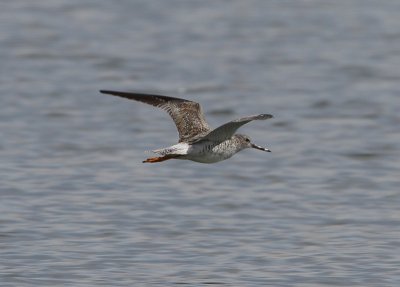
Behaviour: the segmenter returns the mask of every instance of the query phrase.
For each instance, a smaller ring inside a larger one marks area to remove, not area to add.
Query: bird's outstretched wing
[[[158,107],[168,112],[168,113],[172,118],[177,128],[179,135],[179,142],[189,142],[191,139],[200,137],[210,132],[210,128],[204,118],[200,104],[195,102],[183,99],[158,95],[129,92],[124,92],[105,90],[101,90],[100,93],[108,94],[125,98],[138,101]]]
[[[234,135],[238,128],[245,124],[249,123],[250,121],[257,120],[264,120],[272,118],[273,116],[269,114],[258,114],[260,115],[256,115],[244,117],[231,121],[222,125],[211,131],[203,137],[198,139],[198,141],[208,140],[211,141],[218,142],[222,142],[230,138]]]

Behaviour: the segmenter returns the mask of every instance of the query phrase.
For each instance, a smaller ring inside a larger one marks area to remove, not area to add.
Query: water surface
[[[239,286],[398,286],[400,282],[400,196],[399,127],[400,3],[393,1],[207,1],[29,1],[3,2],[0,31],[1,50],[0,177],[0,275],[2,286],[191,286],[214,285]],[[176,129],[166,113],[142,104],[100,94],[98,89],[139,90],[196,100],[202,104],[210,124],[215,127],[237,117],[259,113],[272,113],[276,118],[246,125],[240,131],[251,136],[255,143],[270,147],[272,154],[248,149],[226,161],[211,165],[174,160],[158,164],[141,164],[148,155],[145,151],[170,145],[177,141]]]

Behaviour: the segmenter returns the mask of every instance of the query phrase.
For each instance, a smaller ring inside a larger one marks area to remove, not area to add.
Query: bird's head
[[[267,148],[265,148],[257,145],[253,143],[252,142],[249,136],[241,134],[236,134],[235,136],[239,139],[242,147],[245,148],[252,148],[260,150],[267,152],[271,152],[272,151]]]

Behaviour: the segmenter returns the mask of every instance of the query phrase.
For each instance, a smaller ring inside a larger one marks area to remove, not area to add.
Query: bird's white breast
[[[190,146],[187,154],[184,158],[194,161],[204,163],[213,163],[221,161],[229,158],[239,151],[235,145],[231,145],[228,141],[226,141],[216,145],[210,142],[201,142]]]

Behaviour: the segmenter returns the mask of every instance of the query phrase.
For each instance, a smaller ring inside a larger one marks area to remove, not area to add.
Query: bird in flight
[[[100,90],[101,93],[117,96],[145,103],[165,110],[172,118],[177,128],[179,135],[179,142],[169,147],[154,150],[152,151],[160,156],[145,159],[142,163],[155,163],[173,159],[184,159],[202,163],[213,163],[228,159],[238,152],[246,148],[253,148],[263,151],[270,152],[270,150],[252,143],[250,139],[247,135],[239,134],[235,134],[238,128],[254,120],[265,120],[274,117],[269,114],[262,114],[243,117],[226,123],[212,130],[205,120],[200,104],[184,99],[159,95],[105,90]]]

